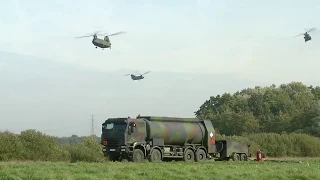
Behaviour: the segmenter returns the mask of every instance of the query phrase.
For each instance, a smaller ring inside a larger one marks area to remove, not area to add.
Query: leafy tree
[[[19,150],[23,149],[22,143],[20,142],[19,137],[17,134],[14,134],[8,131],[4,131],[6,132],[0,132],[0,145],[1,143],[0,150],[0,161],[17,160],[21,159],[21,151]]]
[[[287,84],[282,84],[278,87],[274,85],[263,87],[246,88],[233,94],[225,93],[221,95],[211,96],[210,99],[205,101],[195,113],[198,118],[210,119],[221,133],[228,135],[240,135],[241,133],[264,132],[272,132],[276,133],[289,132],[301,132],[319,136],[319,115],[320,87],[307,86],[300,82],[292,82]]]

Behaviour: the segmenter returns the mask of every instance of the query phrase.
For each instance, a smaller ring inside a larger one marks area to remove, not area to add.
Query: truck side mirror
[[[129,124],[130,130],[129,128],[130,131],[128,132],[133,133],[134,131],[134,127],[135,129],[136,125],[134,122],[130,122]]]

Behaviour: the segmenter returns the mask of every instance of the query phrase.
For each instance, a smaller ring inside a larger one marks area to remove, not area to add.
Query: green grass
[[[189,163],[181,162],[141,163],[126,163],[116,162],[94,163],[83,163],[85,162],[75,163],[33,162],[4,162],[0,163],[0,180],[28,179],[32,180],[43,179],[55,179],[59,180],[68,179],[86,180],[93,179],[124,179],[128,180],[143,179],[151,180],[162,179],[168,180],[172,179],[175,180],[184,179],[182,180],[205,179],[211,180],[218,179],[232,180],[247,179],[257,179],[261,180],[284,179],[292,180],[297,179],[301,180],[306,179],[320,179],[320,159],[312,158],[306,159],[297,159],[302,161],[301,163],[287,162],[278,163],[265,161],[261,162],[250,161],[246,162],[237,162],[229,161],[219,162]]]

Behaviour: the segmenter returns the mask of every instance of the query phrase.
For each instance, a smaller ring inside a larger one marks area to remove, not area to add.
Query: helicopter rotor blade
[[[148,71],[143,74],[140,75],[144,75],[152,71]]]
[[[295,38],[299,36],[304,35],[304,33],[300,33],[302,34],[299,34],[293,37]]]
[[[90,37],[94,35],[86,35],[86,36],[75,37],[77,40],[77,38],[81,38]]]
[[[306,31],[308,33],[312,31],[316,30],[316,28],[311,28],[310,30]]]
[[[119,32],[107,35],[107,33],[103,34],[107,36],[112,36],[121,34],[126,33],[122,31],[120,32]]]
[[[132,74],[126,74],[123,76],[127,76]]]
[[[102,31],[95,31],[94,33],[88,34],[84,36],[76,37],[74,38],[81,38],[90,37],[96,35],[104,35],[102,34],[97,34]]]

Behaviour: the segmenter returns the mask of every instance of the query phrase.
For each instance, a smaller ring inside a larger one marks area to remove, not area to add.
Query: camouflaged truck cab
[[[118,161],[127,160],[135,162],[139,162],[147,159],[152,162],[157,161],[161,161],[165,158],[179,158],[185,161],[202,161],[214,158],[222,160],[230,159],[237,160],[247,160],[249,150],[246,142],[226,141],[215,141],[215,130],[210,120],[202,120],[195,118],[158,117],[154,116],[139,116],[136,118],[108,118],[102,125],[101,143],[103,146],[103,153],[112,161]]]

